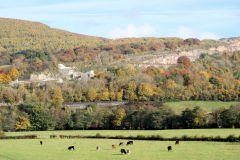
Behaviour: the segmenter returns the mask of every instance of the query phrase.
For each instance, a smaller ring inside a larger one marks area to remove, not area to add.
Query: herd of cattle
[[[128,154],[128,156],[131,152],[130,149],[124,150],[126,149],[121,148],[120,152],[122,153],[120,154]],[[75,147],[73,146],[69,146],[68,148],[69,152],[71,150],[75,150]],[[133,141],[129,141],[125,144],[128,146],[129,145],[133,145]],[[167,149],[169,151],[173,150],[172,149],[172,146],[168,146]],[[123,146],[124,144],[124,142],[120,142],[119,145],[119,146]],[[112,148],[114,151],[116,148],[116,147],[113,143]],[[178,145],[179,144],[179,140],[176,140],[175,145]],[[96,149],[98,151],[100,151],[100,146],[97,146]],[[40,141],[40,145],[43,145],[43,141]]]

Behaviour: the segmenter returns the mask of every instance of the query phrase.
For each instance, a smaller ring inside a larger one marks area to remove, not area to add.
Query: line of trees
[[[138,129],[142,130],[169,129],[178,129],[209,128],[240,128],[240,106],[233,106],[227,109],[220,107],[210,113],[206,113],[202,108],[196,107],[193,109],[184,109],[180,115],[175,114],[170,108],[159,104],[152,104],[136,103],[110,108],[101,108],[97,109],[94,105],[90,106],[86,109],[80,109],[72,110],[67,107],[63,109],[52,108],[48,109],[44,108],[40,105],[35,104],[33,105],[22,105],[18,106],[1,107],[0,112],[2,125],[2,129],[5,131],[42,130],[61,130],[84,129]]]

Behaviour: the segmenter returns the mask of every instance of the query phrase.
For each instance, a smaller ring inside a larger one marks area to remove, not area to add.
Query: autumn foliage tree
[[[0,83],[10,83],[12,81],[11,77],[7,74],[3,73],[0,73]]]
[[[88,101],[92,102],[93,101],[94,101],[97,96],[97,93],[95,89],[94,88],[90,88],[87,93],[87,97]]]
[[[126,117],[126,112],[124,108],[121,108],[118,110],[117,111],[113,121],[113,125],[116,127],[120,127],[122,124],[123,119]]]
[[[20,75],[18,70],[15,68],[11,68],[8,74],[10,76],[12,80],[16,80],[19,76]]]
[[[62,96],[62,91],[60,87],[56,87],[53,91],[52,100],[53,107],[54,106],[57,108],[61,108],[62,106],[62,102],[63,104],[64,100]]]
[[[30,122],[28,118],[21,116],[19,116],[17,121],[16,122],[16,130],[22,130],[20,131],[24,130],[27,130],[30,126]]]
[[[178,64],[182,64],[184,67],[189,68],[191,66],[191,62],[189,58],[185,56],[182,56],[178,58],[177,62]]]
[[[138,95],[139,95],[141,100],[149,100],[149,99],[153,94],[154,93],[153,90],[152,86],[150,84],[146,83],[141,83],[138,88]]]

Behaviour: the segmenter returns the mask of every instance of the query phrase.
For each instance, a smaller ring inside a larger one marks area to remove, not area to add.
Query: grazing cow
[[[42,143],[44,142],[40,141],[40,145],[44,144]]]
[[[127,149],[127,154],[130,155],[131,153],[130,149]]]
[[[172,146],[168,146],[167,150],[168,148],[168,151],[170,151],[172,150]]]
[[[133,141],[128,141],[126,145],[133,145]]]
[[[126,150],[125,149],[121,149],[121,154],[127,154]]]
[[[124,142],[120,142],[119,145],[120,146],[124,144]]]
[[[100,146],[97,146],[96,149],[98,151],[100,151]]]
[[[75,150],[75,147],[73,146],[69,146],[68,148],[69,152],[71,150]]]
[[[179,140],[176,140],[175,145],[179,144]]]
[[[112,149],[116,149],[116,147],[113,143],[112,148]]]

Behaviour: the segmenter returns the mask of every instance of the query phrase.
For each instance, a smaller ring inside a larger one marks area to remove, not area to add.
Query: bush
[[[126,138],[122,135],[119,135],[115,136],[117,139],[121,139]]]
[[[226,141],[233,142],[237,141],[237,137],[234,136],[236,135],[229,135],[226,139],[228,140]]]
[[[164,140],[164,138],[162,136],[158,135],[152,135],[148,137],[148,139],[153,140]]]
[[[143,135],[138,135],[137,134],[136,139],[141,140],[147,139],[147,137]]]
[[[104,137],[99,133],[97,133],[95,137],[98,138]]]

